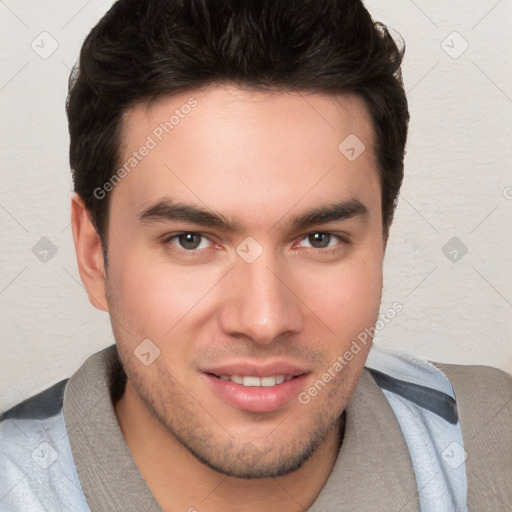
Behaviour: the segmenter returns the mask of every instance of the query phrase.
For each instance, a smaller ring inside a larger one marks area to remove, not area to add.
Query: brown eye
[[[180,233],[175,233],[166,237],[163,241],[164,244],[171,244],[175,246],[177,250],[181,250],[187,252],[199,251],[203,249],[207,249],[211,243],[208,237],[202,234],[193,232],[182,232]]]
[[[303,236],[296,247],[302,248],[313,252],[319,255],[337,254],[348,246],[350,242],[349,235],[345,234],[336,234],[329,232],[313,232]]]
[[[200,244],[202,236],[195,233],[183,233],[183,234],[176,236],[182,248],[189,250],[197,249]]]
[[[329,233],[325,233],[319,232],[320,233],[315,233],[308,235],[308,240],[314,248],[324,248],[328,247],[331,240],[331,236]]]

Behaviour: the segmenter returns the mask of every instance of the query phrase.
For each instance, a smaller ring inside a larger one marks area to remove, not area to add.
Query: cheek
[[[357,321],[358,319],[362,321],[365,327],[368,320],[373,322],[377,314],[380,303],[382,288],[382,269],[380,265],[375,262],[371,265],[362,264],[354,268],[340,279],[339,287],[340,291],[340,308]]]
[[[109,287],[112,291],[112,302],[116,312],[135,331],[141,333],[146,337],[160,335],[171,327],[170,322],[165,320],[174,307],[173,303],[179,300],[175,291],[172,276],[146,261],[143,254],[137,252],[136,248],[132,247],[125,251],[119,250],[110,258]],[[155,332],[156,326],[160,326],[159,332]]]
[[[130,257],[112,258],[112,273],[109,278],[117,311],[134,330],[150,338],[160,339],[167,335],[171,336],[170,330],[181,327],[183,321],[189,314],[192,319],[194,312],[201,310],[201,303],[207,300],[209,291],[213,288],[222,275],[216,269],[204,267],[170,265],[163,257],[148,256],[147,252],[143,251],[138,252],[132,247]]]
[[[382,288],[382,267],[378,260],[373,258],[369,260],[360,259],[349,264],[337,266],[323,272],[315,271],[302,276],[301,293],[305,303],[339,341],[345,343],[375,322],[379,310]]]

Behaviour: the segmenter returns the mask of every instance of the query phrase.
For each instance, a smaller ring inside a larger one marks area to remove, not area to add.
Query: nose
[[[289,273],[282,267],[277,266],[274,258],[266,257],[265,252],[255,261],[249,264],[242,260],[238,261],[236,267],[230,272],[229,279],[225,284],[225,299],[220,311],[220,327],[227,335],[239,337],[248,337],[254,342],[260,344],[269,344],[274,340],[300,332],[303,328],[303,314],[301,299],[294,294]]]

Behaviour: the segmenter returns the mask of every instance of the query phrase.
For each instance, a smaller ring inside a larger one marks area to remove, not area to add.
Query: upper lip
[[[226,375],[250,376],[265,377],[278,375],[289,376],[299,376],[310,371],[304,366],[282,361],[278,361],[270,363],[260,363],[252,361],[246,362],[233,362],[215,366],[202,370],[205,373],[213,374],[217,376]]]

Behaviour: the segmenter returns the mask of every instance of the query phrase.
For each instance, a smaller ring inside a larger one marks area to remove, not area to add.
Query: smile
[[[290,380],[294,377],[291,375],[286,376],[284,375],[278,375],[262,377],[255,376],[225,375],[216,376],[222,380],[234,382],[234,383],[249,387],[270,387],[282,384],[282,383]]]
[[[306,380],[309,376],[308,372],[295,375],[282,373],[262,376],[234,374],[230,375],[223,373],[218,375],[207,372],[203,374],[209,387],[213,393],[225,403],[237,409],[250,412],[265,413],[276,411],[293,401],[304,388]]]

